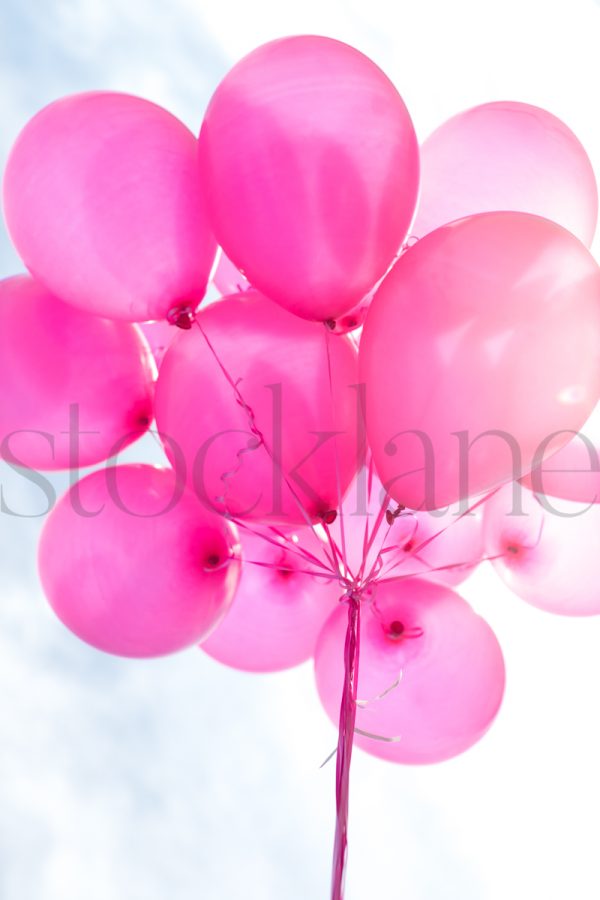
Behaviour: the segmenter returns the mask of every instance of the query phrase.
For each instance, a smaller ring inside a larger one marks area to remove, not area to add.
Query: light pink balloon
[[[110,318],[138,321],[164,318],[174,306],[197,306],[204,294],[217,247],[207,221],[197,160],[197,142],[189,130],[166,110],[141,98],[110,92],[90,92],[63,98],[42,109],[23,129],[9,157],[4,180],[4,207],[9,231],[17,249],[30,271],[61,299],[83,309]]]
[[[325,37],[299,36],[272,41],[256,49],[237,64],[219,85],[208,107],[200,135],[200,157],[214,231],[228,256],[258,290],[301,317],[320,320],[337,318],[356,305],[385,272],[404,239],[413,215],[418,189],[418,145],[407,109],[392,83],[374,63],[351,46]]]
[[[528,212],[556,221],[589,246],[593,239],[598,213],[598,193],[592,165],[580,141],[564,123],[546,110],[524,103],[505,101],[483,104],[459,113],[437,128],[421,147],[421,190],[416,219],[411,231],[419,238],[449,221],[482,212],[504,210]]]
[[[53,510],[45,524],[39,548],[39,569],[44,591],[56,615],[76,636],[104,652],[130,657],[152,657],[171,653],[199,642],[218,623],[232,599],[239,575],[237,534],[225,520],[207,512],[190,493],[182,493],[172,470],[143,465],[127,465],[96,471],[73,486]]]
[[[390,571],[390,575],[405,578],[416,576],[451,586],[457,585],[466,579],[480,562],[483,552],[482,520],[479,509],[462,516],[460,509],[451,509],[416,512],[405,510],[389,524],[384,518],[366,555],[365,574],[375,565],[379,571]],[[345,548],[347,562],[353,575],[357,575],[361,567],[364,551],[374,530],[378,514],[387,496],[376,475],[372,476],[369,491],[369,474],[365,468],[357,475],[343,501],[342,513],[330,527],[330,531],[338,547]],[[397,504],[390,498],[385,505],[392,513],[396,510]],[[365,543],[365,529],[369,532]],[[342,541],[342,525],[345,534]]]
[[[166,352],[176,334],[176,330],[174,326],[167,321],[156,321],[139,324],[139,327],[150,348],[155,364],[159,369]]]
[[[493,631],[468,605],[461,597],[447,588],[425,581],[414,579],[407,582],[377,586],[375,596],[376,609],[363,602],[360,636],[360,658],[356,728],[382,738],[397,739],[389,742],[355,734],[355,744],[373,755],[398,763],[432,763],[444,760],[463,752],[483,736],[496,716],[503,696],[505,675],[502,653]],[[337,724],[344,671],[343,656],[347,611],[343,606],[328,619],[319,638],[315,654],[315,672],[319,696],[330,718]]]
[[[225,375],[198,327],[177,335],[162,364],[157,384],[155,408],[158,428],[174,466],[181,468],[184,461],[188,484],[209,507],[272,523],[303,524],[338,505],[338,483],[343,494],[357,469],[360,434],[357,424],[357,353],[348,337],[328,335],[325,326],[300,320],[253,291],[215,303],[199,314],[198,320],[230,379]],[[251,419],[266,442],[261,447],[251,425]],[[294,499],[294,493],[302,505],[304,514]],[[237,397],[233,384],[237,384],[241,397]]]
[[[41,469],[63,469],[89,465],[108,458],[141,436],[152,422],[153,370],[143,341],[132,325],[91,316],[62,303],[29,276],[16,276],[0,282],[0,456],[10,462]]]
[[[513,485],[507,485],[485,503],[484,534],[487,552],[495,558],[493,564],[505,584],[525,601],[548,612],[572,616],[600,615],[600,506],[583,504],[540,496],[539,499],[524,487],[519,488],[520,505],[514,505]]]
[[[361,382],[365,382],[367,431],[377,472],[396,500],[413,509],[438,508],[519,476],[530,469],[543,439],[554,431],[580,428],[592,411],[600,391],[598,348],[600,341],[600,269],[583,244],[555,223],[522,213],[500,212],[481,214],[447,225],[426,236],[402,256],[376,294],[364,326],[360,349]]]
[[[597,406],[593,414],[577,434],[572,436],[567,444],[521,479],[521,483],[536,493],[567,499],[583,503],[600,503],[600,406]],[[556,439],[549,446],[554,447]],[[564,435],[556,435],[563,440]]]
[[[343,591],[336,581],[303,573],[309,570],[320,571],[295,553],[294,547],[305,545],[309,551],[314,553],[313,541],[300,531],[297,545],[281,540],[277,545],[251,533],[241,530],[242,574],[233,602],[225,617],[214,632],[201,645],[201,649],[224,664],[247,671],[267,672],[285,669],[298,665],[312,656],[318,635],[325,621],[336,606]]]
[[[212,280],[222,295],[225,296],[243,291],[250,288],[249,282],[230,260],[225,253],[221,251],[215,272]]]

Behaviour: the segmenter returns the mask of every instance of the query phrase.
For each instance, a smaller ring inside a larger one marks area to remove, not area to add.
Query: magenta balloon
[[[348,337],[328,335],[324,326],[302,321],[253,291],[210,305],[197,318],[232,381],[225,376],[199,328],[179,333],[165,357],[157,384],[155,408],[157,423],[174,466],[185,460],[188,483],[206,505],[259,520],[304,524],[306,519],[289,488],[289,484],[311,520],[338,505],[338,482],[343,492],[355,473],[358,462],[357,393],[357,353]],[[258,443],[250,427],[251,414],[271,453]],[[237,382],[248,411],[238,403],[231,381]],[[282,477],[273,458],[281,461]]]
[[[29,276],[16,276],[0,282],[0,456],[10,462],[40,469],[64,469],[90,465],[108,458],[141,436],[152,422],[153,370],[145,344],[132,325],[91,316],[62,303]]]
[[[514,506],[513,485],[507,485],[485,503],[484,534],[487,553],[494,558],[494,567],[507,586],[525,601],[548,612],[572,616],[600,615],[600,505],[586,505],[540,496],[539,500],[523,486],[519,491],[520,505]]]
[[[254,672],[266,672],[282,670],[298,665],[312,656],[319,633],[325,621],[336,606],[343,591],[336,581],[303,574],[310,566],[292,550],[286,549],[284,540],[277,546],[256,535],[242,531],[241,539],[243,564],[240,581],[231,607],[218,627],[200,646],[210,656],[231,667]],[[306,543],[309,551],[314,552],[313,541],[299,533],[299,544]]]
[[[225,296],[247,290],[250,286],[249,282],[230,260],[224,252],[221,252],[213,278],[213,282],[222,295]]]
[[[217,247],[207,221],[197,160],[197,140],[183,124],[161,107],[139,98],[112,92],[94,92],[74,95],[52,103],[36,115],[23,129],[9,157],[4,182],[4,206],[9,232],[27,267],[52,291],[63,300],[85,310],[111,318],[138,321],[165,318],[170,309],[181,305],[197,306],[204,294]]]
[[[492,630],[459,595],[440,585],[415,579],[408,582],[380,585],[376,588],[377,615],[371,606],[363,604],[360,634],[360,662],[358,680],[358,699],[368,703],[357,709],[356,728],[379,737],[397,739],[389,742],[355,734],[355,744],[373,755],[398,763],[432,763],[444,760],[463,752],[480,739],[490,726],[500,706],[504,690],[505,674],[502,652]],[[332,614],[320,635],[315,654],[315,672],[319,696],[329,717],[337,724],[343,680],[343,653],[347,613],[345,606]]]
[[[421,146],[421,190],[416,219],[411,231],[419,238],[443,224],[468,215],[495,210],[512,210],[532,213],[556,221],[589,246],[593,239],[598,213],[598,194],[593,169],[585,150],[575,135],[562,121],[543,109],[520,102],[493,102],[471,108],[445,121]]]
[[[253,51],[231,70],[218,87],[208,107],[200,135],[200,156],[211,217],[217,238],[227,255],[257,289],[299,316],[319,320],[337,318],[357,304],[385,272],[406,235],[415,208],[418,186],[418,146],[408,111],[390,79],[368,58],[346,44],[321,36],[295,36],[270,42]]]
[[[154,322],[141,323],[139,327],[151,350],[153,359],[158,369],[159,368],[166,352],[172,341],[176,333],[175,326],[166,321],[154,321]]]
[[[360,348],[361,382],[365,382],[367,431],[378,474],[395,499],[411,508],[441,508],[461,497],[472,496],[530,470],[543,439],[555,431],[580,428],[592,411],[600,391],[598,348],[600,341],[600,270],[587,249],[563,228],[547,220],[521,213],[499,212],[476,215],[442,227],[418,242],[401,257],[376,294],[365,323]]]
[[[78,637],[104,652],[131,657],[152,657],[171,653],[197,643],[218,623],[232,599],[239,575],[237,536],[227,521],[207,512],[189,492],[182,495],[172,470],[143,465],[129,465],[96,471],[73,486],[52,511],[43,529],[39,551],[39,569],[44,591],[56,615]]]

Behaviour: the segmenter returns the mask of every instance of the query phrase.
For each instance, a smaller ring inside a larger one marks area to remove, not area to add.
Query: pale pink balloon
[[[365,382],[367,431],[378,475],[395,499],[412,509],[445,507],[459,498],[476,495],[504,481],[516,479],[531,468],[548,433],[581,427],[593,409],[600,391],[598,348],[600,341],[600,268],[580,241],[553,222],[523,213],[497,212],[466,218],[441,228],[423,238],[402,256],[375,295],[362,333],[360,351],[361,382]]]
[[[110,318],[138,321],[164,318],[174,306],[197,306],[203,297],[217,247],[208,223],[197,160],[197,141],[190,131],[165,109],[140,98],[112,92],[90,92],[63,98],[42,109],[24,128],[11,151],[4,180],[4,207],[9,231],[17,249],[30,271],[61,299],[83,309]]]
[[[368,574],[373,568],[383,576],[388,572],[392,576],[406,578],[416,576],[454,587],[465,580],[479,563],[483,555],[482,517],[478,508],[468,513],[458,507],[445,510],[420,511],[416,512],[406,509],[394,518],[391,524],[383,516],[380,527],[375,531],[377,517],[383,505],[392,513],[397,510],[397,504],[390,497],[386,503],[386,494],[375,474],[369,479],[368,469],[363,469],[354,480],[343,501],[341,514],[330,527],[330,531],[339,548],[345,547],[346,560],[352,574],[356,576],[361,567],[365,549],[372,543],[366,554],[363,572]]]
[[[183,493],[172,470],[143,465],[127,465],[96,471],[75,484],[52,511],[43,529],[39,551],[39,571],[45,593],[58,618],[79,638],[105,652],[128,657],[153,657],[171,653],[197,643],[218,623],[231,602],[240,572],[236,531],[223,519],[207,512],[190,493]]]
[[[504,101],[482,104],[455,115],[434,131],[421,147],[421,190],[416,219],[411,231],[419,238],[445,223],[476,213],[500,210],[529,212],[556,221],[589,246],[593,239],[598,213],[598,192],[590,159],[577,137],[561,120],[545,110],[525,103]]]
[[[173,465],[181,469],[197,496],[210,507],[253,519],[301,525],[338,506],[338,485],[343,494],[359,465],[360,430],[357,425],[359,394],[356,350],[348,337],[329,335],[325,326],[300,320],[253,291],[222,300],[201,312],[196,319],[213,347],[212,351],[199,327],[177,335],[162,364],[157,384],[155,407],[157,424]]]
[[[494,558],[493,565],[505,584],[525,601],[548,612],[572,616],[600,615],[600,504],[583,504],[541,496],[537,497],[525,488],[517,486],[517,504],[513,495],[513,485],[506,485],[485,503],[484,534],[487,552]]]
[[[502,653],[493,631],[460,596],[445,587],[417,579],[405,582],[377,585],[374,600],[376,607],[362,602],[356,728],[382,739],[355,734],[355,744],[373,755],[398,763],[420,764],[439,762],[465,751],[484,735],[498,712],[504,691],[505,673]],[[319,638],[315,654],[315,673],[320,699],[333,722],[338,720],[344,670],[343,656],[347,611],[343,606],[328,619]]]
[[[343,591],[337,581],[304,573],[320,569],[297,555],[297,546],[304,546],[314,554],[313,541],[300,530],[297,544],[293,543],[290,535],[287,541],[272,535],[269,541],[252,533],[241,530],[242,564],[240,581],[232,604],[225,617],[214,632],[201,644],[201,648],[212,657],[231,667],[254,672],[278,671],[298,665],[312,656],[318,635],[325,621],[336,606]]]
[[[159,369],[164,356],[176,333],[174,325],[165,320],[143,323],[139,325],[139,327],[150,348],[153,359]]]
[[[320,36],[294,36],[266,43],[245,57],[225,76],[209,104],[200,134],[200,157],[212,223],[218,240],[229,257],[257,289],[299,316],[317,320],[336,319],[358,303],[387,269],[405,237],[414,212],[418,188],[418,146],[408,111],[391,81],[370,59],[344,43]]]
[[[583,503],[600,503],[600,406],[596,406],[593,414],[577,434],[573,435],[567,444],[521,479],[521,483],[536,493],[563,498]],[[553,448],[556,443],[556,438],[548,445]],[[564,439],[564,434],[556,437]]]
[[[144,342],[132,325],[88,315],[58,300],[29,276],[16,276],[0,282],[0,456],[10,462],[39,469],[64,469],[90,465],[110,457],[141,436],[152,422],[153,370]]]
[[[231,261],[223,251],[221,251],[213,278],[213,282],[223,296],[240,292],[249,289],[250,285],[247,279]]]

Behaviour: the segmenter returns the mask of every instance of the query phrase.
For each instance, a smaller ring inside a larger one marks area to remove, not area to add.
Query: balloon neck
[[[188,305],[180,305],[170,309],[167,315],[167,319],[168,323],[177,327],[183,330],[191,330],[195,320],[195,316],[194,309]]]

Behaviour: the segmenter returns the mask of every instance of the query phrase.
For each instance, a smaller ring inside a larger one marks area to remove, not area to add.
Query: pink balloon
[[[508,484],[485,503],[484,534],[487,552],[494,558],[494,567],[507,586],[526,602],[546,611],[563,615],[580,616],[600,614],[600,505],[585,505],[563,500],[558,503],[550,498],[542,496],[538,498],[524,487],[518,489],[519,505],[514,505],[513,486]]]
[[[471,108],[445,121],[421,146],[421,193],[415,222],[411,230],[419,238],[443,224],[476,213],[499,210],[512,210],[532,213],[556,221],[589,246],[593,239],[598,213],[598,194],[593,169],[585,150],[575,135],[562,121],[543,109],[520,102],[493,102]]]
[[[385,740],[355,734],[355,744],[373,755],[398,763],[432,763],[444,760],[463,752],[483,736],[497,714],[504,692],[505,674],[502,653],[493,631],[459,595],[440,585],[416,579],[410,581],[376,586],[375,607],[363,603],[360,633],[360,658],[356,728]],[[315,672],[319,696],[329,717],[337,724],[343,680],[343,653],[347,615],[343,606],[330,616],[319,638],[315,654]]]
[[[73,486],[53,510],[44,527],[39,548],[39,569],[44,591],[57,617],[78,637],[104,652],[130,657],[152,657],[171,653],[199,642],[218,623],[232,599],[239,575],[237,535],[226,521],[207,512],[190,493],[182,493],[172,470],[143,465],[127,465],[96,471]]]
[[[216,630],[201,645],[201,649],[220,662],[238,669],[255,672],[278,671],[298,665],[312,656],[318,635],[326,619],[336,606],[343,591],[337,581],[318,578],[304,572],[318,569],[297,555],[294,548],[306,544],[308,550],[314,553],[313,542],[300,530],[297,544],[271,536],[275,544],[251,533],[242,531],[242,574],[231,608]]]
[[[521,479],[521,483],[536,493],[567,499],[583,503],[600,503],[600,406],[597,406],[591,417],[577,434],[563,447]],[[549,446],[553,447],[556,443],[555,439]],[[564,435],[555,436],[564,439]]]
[[[138,321],[165,318],[170,310],[181,305],[196,307],[203,297],[217,247],[208,225],[197,162],[197,142],[189,130],[166,110],[143,99],[118,93],[92,92],[70,96],[54,102],[37,114],[23,129],[9,157],[4,182],[4,208],[10,234],[27,267],[59,298],[85,310],[111,318]]]
[[[300,320],[253,291],[215,303],[199,314],[198,320],[223,366],[223,371],[199,328],[178,334],[164,360],[157,381],[155,409],[158,429],[164,438],[166,450],[174,466],[184,468],[189,485],[208,507],[259,520],[301,525],[338,506],[338,483],[343,494],[358,466],[357,389],[357,356],[353,345],[347,337],[329,335],[324,326]],[[262,446],[252,429],[251,421],[266,441]],[[305,511],[293,500],[295,494]],[[242,396],[236,397],[235,383]]]
[[[88,315],[61,302],[28,276],[16,276],[0,282],[0,455],[9,462],[40,469],[64,469],[90,465],[108,458],[141,436],[152,422],[153,372],[144,343],[133,326]]]
[[[213,278],[213,282],[223,296],[241,292],[250,288],[250,284],[243,274],[234,265],[224,252],[221,252]]]
[[[388,78],[371,60],[346,44],[324,37],[299,35],[264,44],[240,61],[221,82],[210,103],[200,132],[200,156],[211,217],[217,239],[235,265],[243,271],[251,283],[270,298],[301,317],[319,320],[336,319],[357,304],[387,269],[406,234],[414,212],[418,187],[418,147],[412,123],[403,101]]]
[[[155,321],[153,322],[141,323],[139,327],[150,348],[153,359],[157,367],[160,368],[163,358],[175,335],[176,331],[174,325],[166,321]]]
[[[383,521],[366,556],[365,575],[379,562],[383,571],[389,570],[392,575],[404,578],[416,576],[451,586],[457,585],[466,579],[479,563],[483,555],[482,519],[478,509],[464,515],[457,509],[416,512],[405,510],[390,523]],[[372,475],[369,491],[369,472],[365,469],[359,473],[345,496],[342,507],[342,513],[330,527],[330,531],[339,548],[345,547],[347,562],[353,575],[357,575],[361,567],[364,551],[374,530],[378,514],[383,505],[393,513],[398,505],[391,499],[386,502],[386,494],[377,477]]]
[[[375,296],[364,327],[360,349],[361,382],[365,382],[367,431],[378,475],[396,500],[413,509],[436,509],[519,476],[530,469],[545,438],[552,432],[580,427],[592,411],[600,391],[598,348],[600,341],[600,270],[586,248],[563,228],[547,220],[521,213],[501,212],[478,215],[444,226],[422,239],[402,256]]]

